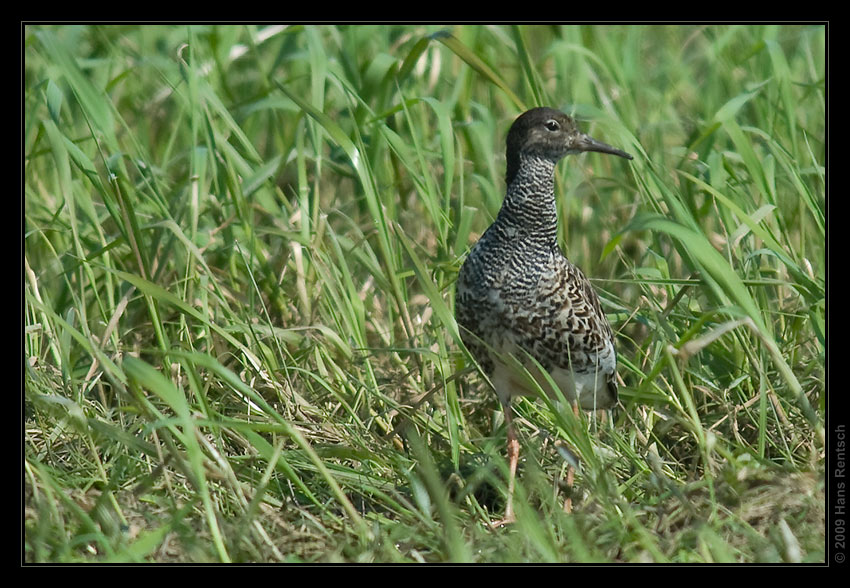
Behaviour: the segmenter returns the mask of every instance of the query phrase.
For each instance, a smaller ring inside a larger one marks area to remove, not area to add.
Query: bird
[[[601,307],[599,297],[584,273],[565,257],[557,242],[558,226],[555,191],[555,165],[567,155],[593,151],[632,160],[632,155],[595,139],[580,131],[574,119],[555,108],[539,107],[524,112],[511,124],[506,141],[506,193],[497,217],[470,250],[458,273],[455,298],[455,315],[463,343],[492,383],[505,415],[509,475],[504,518],[491,524],[496,527],[514,522],[513,493],[520,447],[513,426],[511,397],[535,394],[536,387],[519,373],[509,356],[520,362],[550,397],[559,398],[539,368],[545,369],[566,400],[577,410],[611,409],[618,402],[617,359],[613,331]]]

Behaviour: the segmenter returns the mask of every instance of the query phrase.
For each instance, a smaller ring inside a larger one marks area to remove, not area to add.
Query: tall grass
[[[244,26],[37,26],[24,28],[24,404],[25,560],[32,562],[122,561],[567,562],[815,562],[824,560],[825,27],[821,26]],[[461,346],[453,316],[454,280],[465,252],[497,213],[504,190],[504,138],[510,123],[525,107],[552,105],[575,115],[592,135],[636,155],[632,163],[591,155],[572,157],[558,167],[562,246],[593,280],[618,337],[622,405],[610,414],[572,414],[542,399],[515,403],[522,449],[515,526],[493,531],[485,524],[502,513],[505,487],[504,433],[496,399]],[[562,512],[568,464],[578,464],[571,515]]]

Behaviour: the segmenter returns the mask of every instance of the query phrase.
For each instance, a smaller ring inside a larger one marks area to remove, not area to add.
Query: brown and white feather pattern
[[[567,399],[578,403],[584,409],[610,408],[617,402],[616,355],[612,330],[602,310],[598,296],[584,274],[563,255],[557,243],[557,218],[554,190],[554,169],[558,160],[571,151],[536,140],[532,130],[521,124],[522,116],[512,128],[508,138],[508,187],[503,205],[496,219],[472,249],[459,273],[456,298],[456,314],[464,343],[493,381],[502,402],[509,402],[511,396],[525,393],[498,355],[512,352],[520,361],[526,352],[548,371]],[[567,116],[555,111],[538,108],[540,116]]]

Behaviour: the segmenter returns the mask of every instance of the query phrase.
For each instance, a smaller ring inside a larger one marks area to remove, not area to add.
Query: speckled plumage
[[[584,274],[563,255],[557,243],[557,217],[554,188],[554,173],[557,162],[566,155],[586,151],[609,153],[630,159],[630,155],[591,138],[577,129],[573,120],[562,112],[548,108],[535,108],[521,115],[513,124],[507,138],[506,196],[497,218],[471,250],[459,273],[456,294],[456,315],[463,341],[491,379],[505,408],[511,459],[511,488],[518,450],[510,423],[510,398],[530,392],[513,369],[499,359],[500,354],[510,353],[522,362],[529,353],[547,371],[569,401],[578,400],[578,405],[585,409],[611,408],[617,402],[616,355],[612,330],[601,308],[598,296]],[[506,521],[514,518],[509,500]],[[545,379],[537,375],[537,379],[546,391]],[[533,363],[525,362],[533,373]]]
[[[457,283],[456,313],[464,342],[494,382],[501,401],[508,402],[511,396],[524,393],[516,381],[505,383],[501,363],[489,349],[517,354],[519,348],[531,354],[551,375],[569,401],[577,399],[582,409],[609,408],[617,402],[616,355],[612,330],[601,308],[598,296],[584,274],[563,255],[557,243],[557,218],[554,189],[554,171],[556,163],[567,154],[591,150],[631,157],[578,131],[572,119],[559,111],[547,108],[536,108],[521,115],[512,126],[507,139],[507,193],[498,217],[472,249],[461,269]]]

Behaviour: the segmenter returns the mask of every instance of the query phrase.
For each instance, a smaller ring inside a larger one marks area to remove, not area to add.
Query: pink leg
[[[569,464],[567,474],[567,481],[566,479],[567,487],[571,493],[574,481],[574,469],[572,465]],[[572,512],[572,500],[570,495],[565,499],[563,508],[564,512],[568,514]],[[573,402],[573,411],[576,417],[580,416],[579,415],[579,408],[577,402]]]
[[[519,443],[516,437],[512,422],[512,409],[509,403],[503,405],[505,420],[507,431],[507,453],[509,461],[509,472],[507,504],[505,510],[505,515],[502,520],[491,523],[492,528],[498,527],[512,523],[516,520],[513,508],[513,500],[514,486],[519,453]]]

